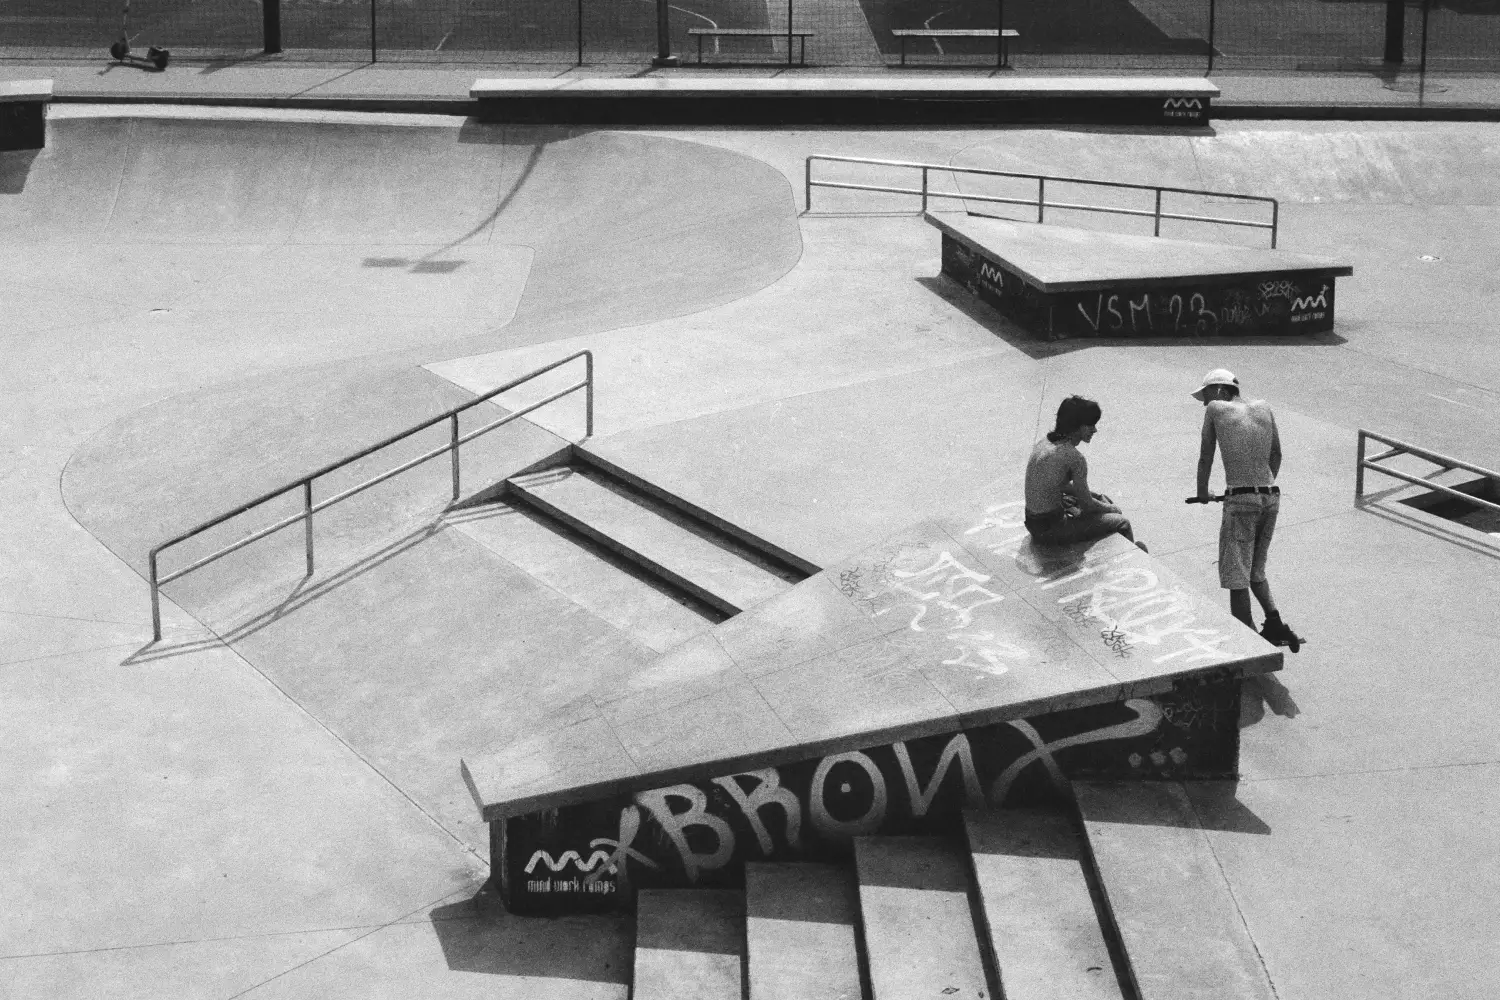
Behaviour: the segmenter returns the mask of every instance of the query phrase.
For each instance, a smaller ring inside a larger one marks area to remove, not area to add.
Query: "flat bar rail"
[[[1476,496],[1383,466],[1378,463],[1405,454],[1409,454],[1442,467],[1434,475],[1455,469],[1462,469],[1480,474],[1495,482],[1500,482],[1500,473],[1447,456],[1362,428],[1358,430],[1355,500],[1361,499],[1364,493],[1364,474],[1367,469],[1416,485],[1444,492],[1462,500],[1500,512],[1500,505]],[[1372,457],[1366,457],[1367,438],[1389,446],[1388,450]]]
[[[1154,236],[1160,236],[1161,221],[1165,219],[1226,225],[1269,230],[1272,249],[1278,244],[1279,202],[1276,198],[1225,192],[1111,181],[1056,175],[1045,175],[980,168],[821,154],[811,154],[805,160],[805,203],[807,211],[811,211],[811,189],[818,187],[914,195],[921,197],[921,210],[926,212],[929,200],[934,198],[1027,206],[1036,208],[1038,224],[1044,222],[1046,209],[1080,210],[1109,214],[1154,218]],[[921,188],[872,185],[813,179],[813,161],[835,162],[905,168],[921,171]],[[1046,187],[1049,182],[1154,192],[1156,204],[1152,210],[1081,204],[1047,200]],[[1164,193],[1228,199],[1270,205],[1272,219],[1268,222],[1223,217],[1163,212],[1162,201]],[[999,177],[1032,181],[1037,185],[1035,198],[1018,198],[931,190],[930,175],[934,172]]]
[[[161,640],[160,587],[231,553],[300,521],[305,523],[305,561],[307,577],[314,573],[314,549],[312,515],[441,455],[451,453],[452,502],[460,496],[460,446],[583,388],[586,392],[586,436],[593,436],[594,368],[592,351],[585,349],[539,368],[469,401],[264,494],[177,535],[151,549],[148,558],[150,592],[154,642]],[[300,488],[303,496],[303,510],[246,536],[165,576],[159,576],[158,565],[160,553],[257,507]],[[448,442],[396,467],[314,504],[312,486],[315,480],[447,420],[452,431]],[[585,379],[460,436],[459,415],[499,395],[582,357],[585,361]]]

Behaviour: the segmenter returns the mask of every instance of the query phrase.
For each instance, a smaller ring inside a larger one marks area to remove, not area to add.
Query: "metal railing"
[[[820,187],[916,195],[921,197],[921,210],[925,212],[930,198],[1029,206],[1036,209],[1036,223],[1044,222],[1046,209],[1078,210],[1155,219],[1153,235],[1159,236],[1162,219],[1227,225],[1270,230],[1272,248],[1276,248],[1279,219],[1279,202],[1274,198],[1233,193],[996,170],[914,162],[812,154],[805,161],[805,206],[811,212],[811,189]],[[812,180],[812,165],[815,160],[917,169],[921,171],[921,188],[913,188]],[[1155,210],[1080,204],[1046,200],[1047,182],[1147,191],[1155,193]],[[1271,219],[1270,223],[1243,219],[1164,212],[1162,208],[1163,194],[1180,194],[1270,204]],[[931,190],[929,174],[933,171],[1036,181],[1036,198],[1018,198]]]
[[[451,453],[452,503],[460,496],[460,446],[578,390],[586,389],[586,436],[593,436],[593,352],[582,350],[529,373],[487,393],[322,468],[200,524],[154,547],[148,555],[149,575],[154,642],[161,640],[160,587],[239,549],[302,520],[305,526],[306,576],[314,575],[314,540],[312,515],[447,452]],[[158,574],[158,559],[161,552],[298,488],[302,490],[303,510],[255,532],[164,577]],[[446,420],[451,423],[450,441],[375,477],[314,504],[313,481]],[[461,436],[459,429],[460,414],[518,386],[579,358],[585,358],[585,379]]]
[[[1364,429],[1358,429],[1355,502],[1364,495],[1364,474],[1367,469],[1410,483],[1446,493],[1470,503],[1500,512],[1500,505],[1476,496],[1383,466],[1377,463],[1402,455],[1409,454],[1439,466],[1439,470],[1428,476],[1438,475],[1454,469],[1463,469],[1483,475],[1493,482],[1500,483],[1499,473]],[[1390,446],[1388,450],[1372,457],[1366,458],[1366,439],[1371,439]]]

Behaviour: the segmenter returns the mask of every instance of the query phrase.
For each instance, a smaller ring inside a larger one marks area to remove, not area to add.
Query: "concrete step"
[[[750,863],[746,865],[746,928],[749,994],[750,1000],[861,1000],[862,990],[857,941],[858,893],[853,871],[846,868],[806,863]]]
[[[988,937],[1006,1000],[1121,1000],[1122,994],[1089,887],[1076,823],[1063,813],[1022,810],[978,810],[965,813],[965,825],[980,902],[983,928]]]
[[[546,513],[728,615],[736,614],[789,588],[793,582],[758,561],[730,538],[715,537],[709,528],[673,514],[621,482],[575,466],[514,477],[507,481],[511,496]]]
[[[636,929],[632,1000],[741,1000],[743,994],[745,923],[745,894],[730,890],[642,890],[637,894]]]
[[[444,518],[448,526],[471,537],[489,551],[655,651],[663,652],[725,619],[725,614],[659,581],[648,572],[562,524],[523,505],[497,501],[451,513]]]
[[[1092,861],[1102,887],[1107,913],[1117,931],[1140,1000],[1275,1000],[1270,983],[1204,830],[1199,825],[1185,786],[1176,782],[1073,783]]]
[[[865,945],[873,1000],[908,1000],[931,997],[935,1000],[985,1000],[990,994],[970,899],[971,884],[964,853],[958,843],[944,838],[914,837],[855,838],[856,866]]]

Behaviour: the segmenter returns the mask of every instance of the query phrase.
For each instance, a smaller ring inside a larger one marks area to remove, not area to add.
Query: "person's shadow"
[[[1246,679],[1242,682],[1240,728],[1246,728],[1260,722],[1268,707],[1273,714],[1287,718],[1298,716],[1300,710],[1290,692],[1274,674],[1260,674]]]

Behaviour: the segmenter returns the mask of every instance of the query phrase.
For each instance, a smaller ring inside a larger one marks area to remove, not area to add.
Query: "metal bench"
[[[689,28],[688,35],[697,37],[698,41],[697,63],[701,64],[703,59],[703,38],[708,37],[763,37],[770,38],[785,37],[789,39],[793,37],[798,38],[800,43],[799,64],[805,65],[805,40],[816,33],[808,30],[793,30],[770,28]],[[791,64],[791,48],[789,43],[787,62]]]
[[[1019,31],[1011,29],[892,29],[892,34],[901,40],[901,65],[906,66],[906,40],[911,37],[928,38],[998,38],[996,67],[1008,67],[1008,43],[1010,38],[1019,38]]]

